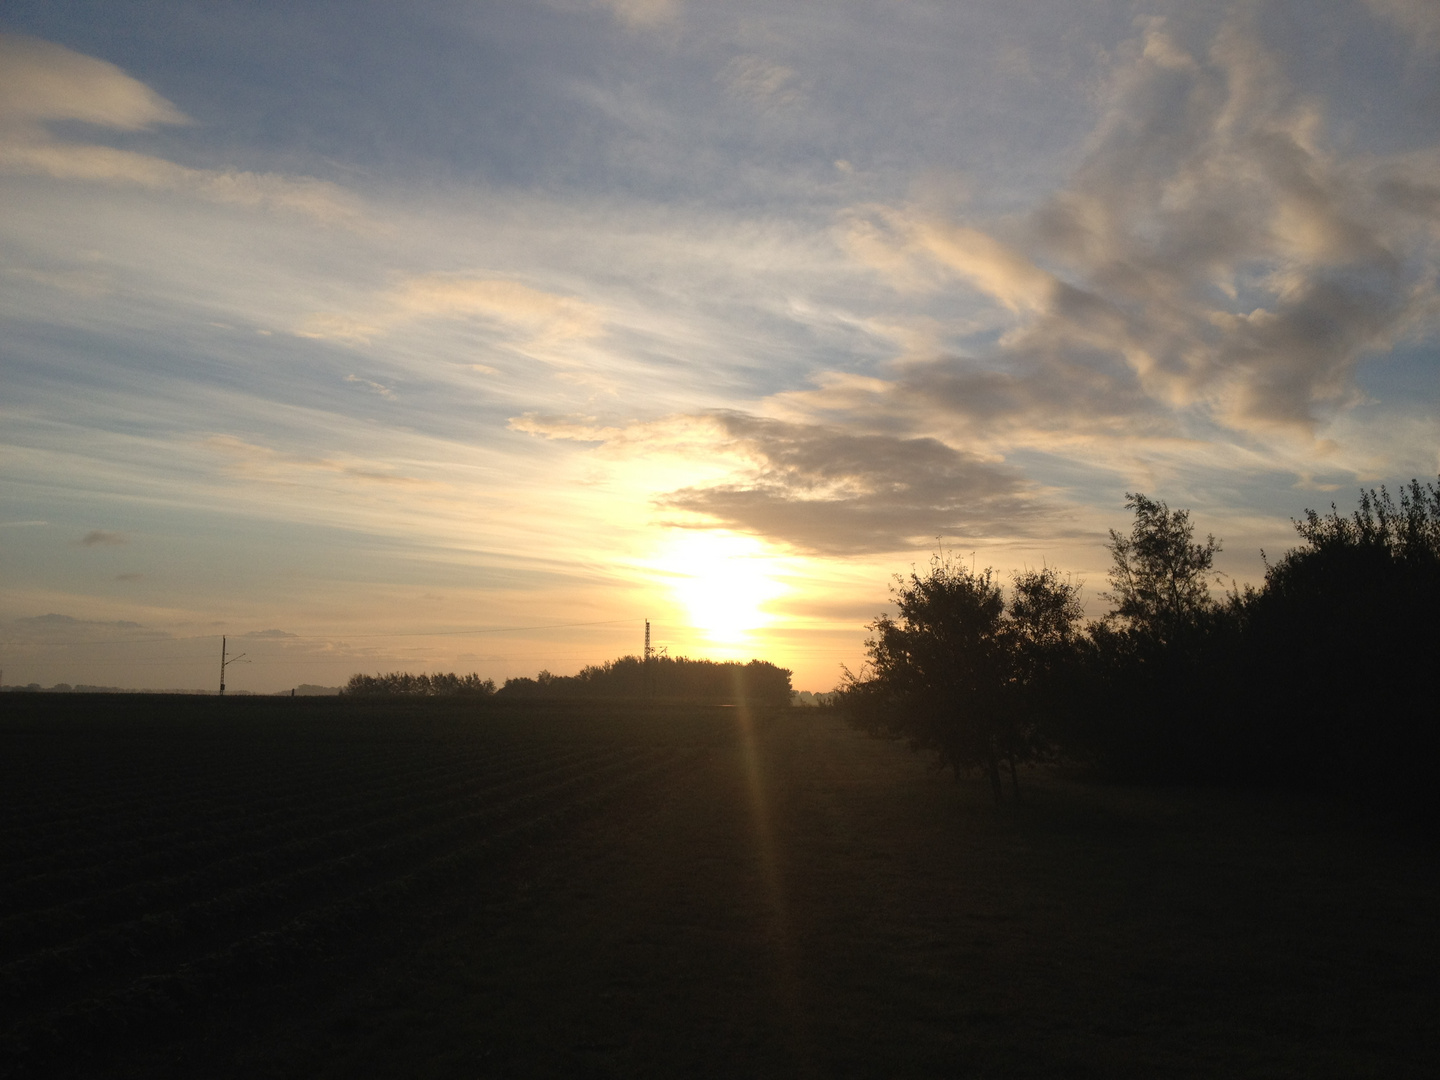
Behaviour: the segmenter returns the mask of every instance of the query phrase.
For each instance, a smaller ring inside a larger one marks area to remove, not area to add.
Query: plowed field
[[[0,1076],[1075,1075],[1428,1076],[1440,1057],[1440,874],[1433,849],[1305,802],[1225,793],[1119,790],[1043,773],[1029,777],[1024,805],[996,813],[981,785],[954,784],[896,745],[868,740],[814,711],[759,716],[747,710],[294,700],[5,695],[0,716]]]

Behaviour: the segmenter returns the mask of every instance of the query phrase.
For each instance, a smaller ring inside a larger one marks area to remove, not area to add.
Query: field
[[[898,745],[862,738],[827,713],[424,701],[405,705],[314,699],[229,699],[6,694],[0,707],[0,1076],[1289,1076],[1433,1076],[1440,1059],[1440,864],[1432,845],[1295,797],[1106,787],[1053,770],[1025,776],[1024,805],[996,812],[981,782],[956,784]]]

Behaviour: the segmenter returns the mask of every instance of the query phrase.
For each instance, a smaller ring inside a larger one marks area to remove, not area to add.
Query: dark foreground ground
[[[1440,869],[1434,848],[1332,810],[1277,796],[1108,788],[1053,774],[1030,776],[1023,808],[996,814],[982,786],[956,785],[895,744],[873,742],[814,712],[754,717],[740,710],[348,705],[327,701],[5,695],[0,716],[0,1075],[233,1077],[720,1076],[1434,1076],[1440,1068]]]

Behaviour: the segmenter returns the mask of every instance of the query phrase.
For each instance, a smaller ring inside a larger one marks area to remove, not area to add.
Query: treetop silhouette
[[[879,735],[905,738],[959,775],[978,769],[1001,797],[1000,767],[1059,758],[1092,763],[1117,779],[1294,786],[1399,812],[1416,827],[1440,831],[1440,742],[1431,675],[1440,652],[1440,486],[1413,480],[1394,497],[1385,489],[1364,491],[1351,514],[1307,512],[1295,525],[1302,543],[1268,566],[1262,587],[1232,591],[1223,603],[1210,595],[1220,543],[1212,534],[1197,542],[1189,513],[1138,493],[1126,495],[1134,520],[1128,534],[1110,530],[1112,612],[1083,627],[1079,588],[1051,567],[1015,575],[1008,605],[991,569],[975,572],[942,553],[891,587],[897,616],[881,615],[872,624],[861,675],[846,674],[841,704],[854,724]]]

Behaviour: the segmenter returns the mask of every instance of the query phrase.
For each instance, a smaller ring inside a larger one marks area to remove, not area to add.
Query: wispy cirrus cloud
[[[394,398],[393,389],[381,383],[352,374],[348,374],[345,378],[346,382],[358,385],[372,393],[385,398]]]
[[[129,620],[103,620],[82,618],[54,612],[42,615],[16,618],[0,626],[7,637],[20,642],[52,640],[71,641],[93,638],[154,639],[168,640],[174,637],[171,632]]]
[[[362,345],[414,321],[433,319],[470,319],[487,323],[513,338],[522,350],[539,356],[554,356],[564,345],[598,337],[605,331],[604,311],[593,302],[548,292],[512,280],[445,274],[428,274],[405,279],[392,288],[365,300],[363,311],[353,315],[315,314],[295,330],[298,335]]]
[[[205,448],[220,455],[233,473],[248,479],[291,485],[315,481],[319,477],[332,476],[359,484],[407,487],[441,487],[439,482],[397,472],[389,465],[347,457],[318,457],[290,454],[229,435],[211,435],[204,440]]]
[[[763,111],[795,105],[803,101],[804,96],[796,71],[787,66],[754,54],[742,54],[729,60],[720,72],[719,79],[731,95]]]
[[[59,180],[122,184],[184,195],[212,202],[248,208],[300,213],[331,224],[358,225],[362,216],[358,201],[341,187],[326,180],[238,170],[199,169],[183,166],[154,156],[97,145],[74,144],[48,140],[0,141],[0,171],[45,176]]]
[[[670,22],[678,16],[681,6],[679,0],[594,0],[598,5],[609,10],[620,22],[633,27],[652,27]]]
[[[162,125],[185,125],[193,122],[168,100],[112,64],[47,41],[12,35],[0,35],[0,172],[45,176],[58,180],[127,185],[243,207],[300,213],[333,224],[358,226],[363,216],[358,200],[341,186],[311,177],[228,169],[193,168],[149,154],[54,135],[47,125],[67,120],[124,132],[146,131]]]

